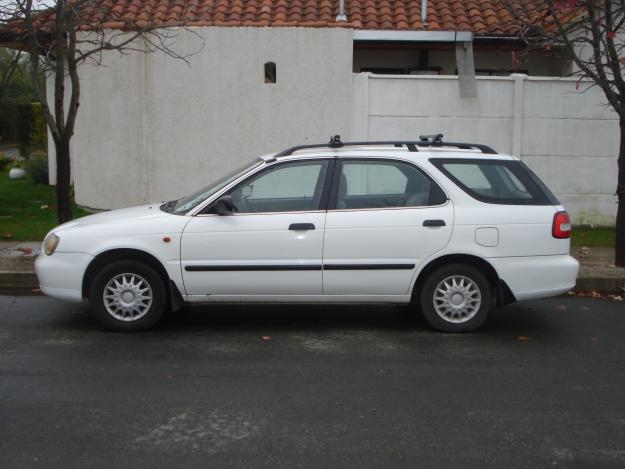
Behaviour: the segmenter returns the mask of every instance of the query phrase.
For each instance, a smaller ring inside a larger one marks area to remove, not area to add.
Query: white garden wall
[[[181,197],[261,154],[304,142],[326,141],[334,133],[349,135],[351,125],[352,57],[352,31],[340,29],[290,28],[228,28],[211,27],[179,31],[173,46],[177,51],[189,53],[204,45],[201,51],[189,58],[189,65],[160,53],[148,54],[134,53],[121,57],[113,51],[104,57],[105,67],[82,66],[80,70],[81,84],[81,102],[72,149],[72,169],[77,203],[91,208],[110,209]],[[277,65],[277,80],[276,84],[264,83],[264,64],[271,61]]]
[[[365,74],[356,74],[354,78],[354,102],[352,136],[356,139],[415,139],[421,134],[443,133],[446,140],[485,143],[499,151],[519,156],[548,184],[571,213],[575,223],[613,224],[616,211],[615,196],[618,147],[618,123],[616,114],[604,105],[605,99],[600,90],[583,83],[578,87],[575,79],[527,77],[520,75],[509,77],[477,77],[478,98],[460,98],[457,76],[396,76]]]
[[[226,28],[212,27],[178,31],[175,49],[188,53],[204,46],[187,64],[160,53],[106,54],[103,67],[81,66],[81,104],[72,146],[72,170],[77,204],[104,210],[181,197],[258,155],[301,143],[326,141],[335,132],[347,139],[414,139],[421,134],[444,133],[446,139],[484,143],[521,157],[545,180],[571,212],[576,223],[613,224],[615,212],[616,162],[618,147],[618,124],[615,113],[606,108],[601,90],[583,85],[577,90],[576,80],[517,76],[477,78],[478,98],[460,98],[456,76],[401,76],[353,74],[353,39],[351,30],[303,28]],[[263,64],[270,61],[277,64],[277,84],[265,83]],[[54,158],[50,158],[51,179],[54,183]]]

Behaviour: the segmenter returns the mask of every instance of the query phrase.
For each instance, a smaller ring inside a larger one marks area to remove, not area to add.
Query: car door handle
[[[311,223],[295,223],[289,225],[289,230],[301,231],[306,230],[313,230],[315,229],[315,225]]]
[[[439,220],[434,219],[430,220],[426,220],[423,222],[423,226],[426,227],[439,227],[446,226],[446,224],[444,220]]]

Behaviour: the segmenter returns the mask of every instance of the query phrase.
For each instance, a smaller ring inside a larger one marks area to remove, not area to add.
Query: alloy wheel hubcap
[[[463,323],[468,321],[474,317],[480,309],[481,303],[481,293],[477,284],[471,279],[465,276],[459,275],[455,275],[446,278],[437,285],[434,292],[433,301],[433,305],[436,312],[443,320],[453,323]]]
[[[138,320],[147,314],[153,302],[153,294],[152,289],[148,282],[142,277],[135,273],[123,273],[117,275],[109,280],[104,289],[103,296],[103,300],[106,311],[114,318],[126,322]]]

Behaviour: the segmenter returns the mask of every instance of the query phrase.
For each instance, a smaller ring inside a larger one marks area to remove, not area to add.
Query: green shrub
[[[31,128],[29,133],[28,146],[30,150],[41,151],[45,152],[47,149],[47,125],[41,109],[41,106],[39,102],[31,104],[33,112],[33,119]]]
[[[34,114],[33,109],[30,103],[26,104],[15,105],[16,118],[15,122],[17,142],[19,146],[19,153],[24,156],[29,154],[29,137],[32,127],[34,119]]]
[[[47,150],[47,127],[39,103],[29,103],[15,106],[16,117],[15,118],[16,135],[21,155],[27,155],[33,151],[38,150]]]
[[[47,152],[40,149],[39,149],[30,153],[28,156],[29,159],[42,159],[47,161]]]
[[[45,185],[49,184],[49,176],[47,154],[42,151],[34,151],[24,163],[25,169],[27,173],[36,184],[41,184]]]
[[[4,153],[0,152],[0,172],[3,172],[7,170],[11,164],[12,163],[12,159],[8,158]]]

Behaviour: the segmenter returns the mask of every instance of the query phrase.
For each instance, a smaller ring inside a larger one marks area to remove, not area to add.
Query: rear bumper
[[[78,302],[82,301],[82,283],[84,272],[91,261],[93,257],[84,253],[64,253],[60,252],[49,256],[40,255],[35,262],[35,268],[41,289],[44,294],[56,298],[68,301]]]
[[[555,296],[568,292],[575,286],[579,267],[578,260],[567,254],[562,255],[521,257],[489,258],[488,260],[497,272],[500,278],[507,284],[517,301]]]

